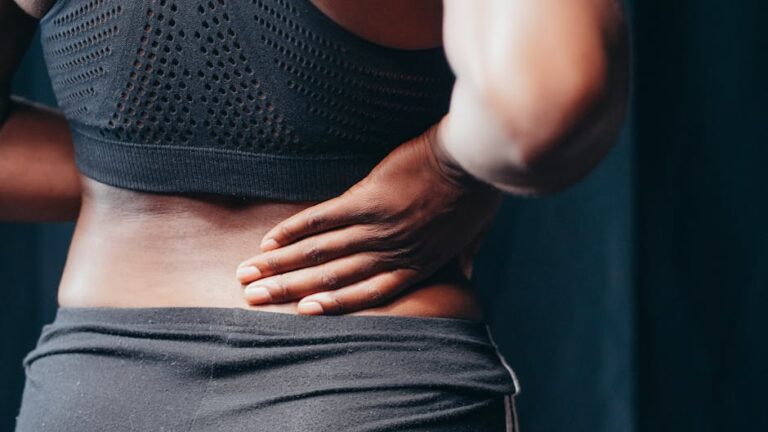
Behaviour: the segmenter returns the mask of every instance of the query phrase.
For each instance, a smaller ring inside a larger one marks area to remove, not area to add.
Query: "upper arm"
[[[51,7],[56,0],[15,0],[19,8],[20,8],[29,15],[33,17],[38,18],[42,17]]]
[[[74,152],[66,120],[56,111],[23,101],[14,101],[12,110],[10,95],[11,81],[35,31],[37,20],[21,9],[14,0],[0,0],[0,221],[38,221],[71,220],[77,217],[80,201],[80,187],[78,173],[74,160]]]
[[[0,118],[4,117],[3,112],[7,107],[10,90],[11,81],[35,31],[36,20],[22,10],[14,0],[0,0]]]
[[[580,99],[579,92],[597,92],[597,87],[607,80],[610,58],[610,44],[621,34],[622,18],[619,0],[485,0],[481,2],[470,2],[463,0],[444,0],[445,7],[444,36],[446,52],[458,76],[480,91],[486,91],[499,99],[498,103],[514,101],[525,103],[545,100],[550,102],[565,98]],[[512,110],[519,113],[520,107],[512,106]]]
[[[463,0],[444,0],[444,40],[446,52],[459,81],[476,93],[499,116],[510,136],[516,137],[518,142],[527,143],[536,151],[555,143],[621,86],[625,86],[626,32],[620,0],[485,0],[481,2],[470,2]]]
[[[468,2],[464,0],[444,0],[444,42],[448,57],[459,73],[478,81],[491,78],[494,72],[505,73],[511,68],[539,68],[538,72],[547,72],[546,67],[553,66],[581,66],[585,68],[599,62],[605,48],[621,36],[623,24],[620,0],[484,0],[480,2]]]
[[[446,53],[457,78],[451,102],[451,119],[442,130],[446,149],[472,174],[512,193],[538,194],[558,191],[586,175],[610,149],[621,126],[628,97],[628,37],[620,0],[484,0],[480,2],[461,0],[444,0],[444,43]]]

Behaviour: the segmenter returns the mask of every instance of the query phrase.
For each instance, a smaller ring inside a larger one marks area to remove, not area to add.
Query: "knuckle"
[[[275,273],[279,271],[281,267],[281,261],[279,257],[275,255],[271,255],[266,257],[264,261],[265,266],[268,271],[272,273]]]
[[[388,214],[387,209],[380,201],[375,201],[367,200],[364,205],[359,211],[359,216],[366,218],[374,218],[378,219],[386,217]]]
[[[323,288],[330,289],[335,288],[339,283],[339,278],[338,274],[334,271],[325,269],[320,276],[320,283]]]
[[[282,240],[290,239],[292,236],[292,230],[286,225],[281,225],[278,230],[278,234]]]
[[[414,236],[419,230],[403,229],[399,229],[396,227],[388,231],[388,239],[392,245],[405,246],[412,243],[415,236]]]
[[[318,211],[314,211],[309,214],[306,219],[306,226],[311,230],[316,229],[320,229],[324,225],[326,218],[322,213]]]
[[[381,289],[378,285],[373,284],[365,287],[365,297],[368,301],[373,302],[378,302],[384,299],[385,295]]]
[[[345,301],[338,297],[334,296],[330,298],[330,305],[329,305],[332,313],[341,313],[347,310],[347,306],[345,302]]]
[[[286,278],[281,276],[276,278],[270,288],[270,293],[274,299],[279,300],[283,300],[288,298],[290,293],[288,282],[287,283]]]
[[[381,255],[383,255],[382,260],[390,264],[394,264],[413,263],[417,259],[417,254],[412,248],[408,247],[396,247],[386,251]]]
[[[378,244],[387,243],[391,240],[392,236],[388,230],[380,225],[371,225],[366,228],[366,236],[369,240]]]
[[[324,249],[318,245],[315,244],[308,247],[304,252],[304,256],[305,260],[309,262],[314,264],[318,264],[326,260],[326,253]]]
[[[373,254],[367,254],[361,264],[361,269],[365,272],[372,272],[380,269],[388,264],[386,260],[382,260],[380,255],[371,253]]]
[[[366,196],[370,187],[368,179],[364,179],[354,184],[343,193],[342,196],[349,197],[353,197],[354,195],[358,195],[364,197]]]

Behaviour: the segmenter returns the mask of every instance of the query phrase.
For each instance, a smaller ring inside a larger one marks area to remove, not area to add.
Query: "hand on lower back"
[[[385,303],[410,286],[430,276],[452,259],[475,252],[477,241],[491,221],[500,201],[501,194],[496,190],[451,170],[440,162],[433,152],[434,127],[422,135],[399,146],[376,166],[367,177],[339,196],[311,207],[281,222],[265,235],[261,245],[263,252],[242,262],[237,270],[237,278],[245,285],[244,296],[250,304],[280,303],[299,299],[298,312],[304,314],[336,314],[352,312]]]

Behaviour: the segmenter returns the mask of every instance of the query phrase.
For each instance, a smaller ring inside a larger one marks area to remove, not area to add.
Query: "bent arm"
[[[36,21],[19,8],[13,0],[0,0],[0,220],[23,221],[39,221],[70,220],[77,217],[80,201],[80,187],[78,173],[75,165],[70,133],[66,121],[57,111],[10,97],[10,82],[34,32]]]
[[[15,0],[18,6],[25,12],[29,15],[36,18],[41,18],[52,6],[56,0]]]
[[[625,25],[618,0],[486,0],[479,2],[444,0],[444,42],[447,55],[457,77],[448,114],[440,123],[435,141],[436,152],[442,161],[454,171],[461,171],[507,192],[532,195],[557,191],[582,178],[597,164],[613,145],[623,120],[628,94],[628,46]]]

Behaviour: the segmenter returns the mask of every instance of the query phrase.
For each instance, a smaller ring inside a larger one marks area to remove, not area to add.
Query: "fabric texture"
[[[37,345],[24,359],[26,382],[16,432],[89,431],[361,431],[512,431],[516,420],[512,398],[517,392],[516,380],[504,364],[483,322],[443,318],[384,316],[303,316],[241,309],[180,307],[176,308],[59,308],[55,321],[45,326]]]
[[[365,176],[389,151],[432,126],[448,111],[454,77],[442,47],[419,50],[395,49],[372,43],[342,28],[307,0],[213,0],[125,2],[117,0],[61,0],[41,19],[41,41],[57,101],[72,127],[78,167],[85,175],[110,185],[143,191],[173,193],[207,193],[256,198],[318,200],[338,195]]]

